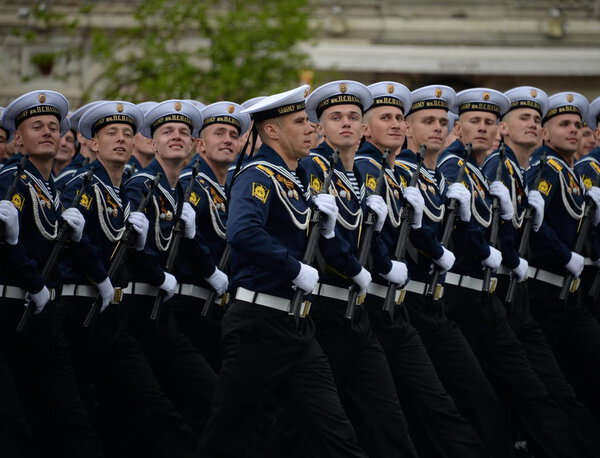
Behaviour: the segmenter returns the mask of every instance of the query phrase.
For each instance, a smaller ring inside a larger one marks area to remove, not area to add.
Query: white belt
[[[147,283],[139,283],[133,282],[128,285],[124,290],[123,288],[123,293],[128,294],[134,295],[157,296],[159,289],[157,286],[154,286]]]
[[[175,294],[178,294],[203,299],[207,299],[210,293],[208,289],[204,288],[191,284],[179,284]]]
[[[255,292],[238,286],[236,293],[235,298],[242,301],[252,303],[274,309],[290,313],[291,301],[290,299],[283,298],[263,293]],[[303,301],[300,311],[300,317],[304,318],[308,315],[311,304],[309,301]]]
[[[585,257],[584,260],[584,265],[587,266],[593,266],[594,264],[594,262],[589,257]]]
[[[86,285],[70,284],[66,284],[62,286],[61,296],[88,297],[96,297],[100,294],[98,289],[96,286]],[[123,298],[123,294],[125,289],[119,287],[115,287],[114,292],[113,299],[110,303],[116,304],[121,302]]]
[[[510,275],[512,272],[513,271],[502,264],[501,264],[498,269],[497,268],[496,274],[503,275]]]
[[[316,288],[313,290],[313,294],[324,297],[331,298],[344,301],[348,301],[349,297],[349,288],[344,288],[326,284],[318,284]]]
[[[483,291],[483,280],[469,276],[456,274],[451,272],[446,272],[445,284],[449,284],[477,291]],[[491,278],[489,294],[492,294],[495,290],[497,284],[497,280],[494,276]]]
[[[532,270],[527,272],[530,278],[546,283],[561,287],[564,282],[564,276],[560,275],[537,268],[529,268]]]
[[[13,286],[7,285],[0,285],[0,297],[4,298],[13,299],[24,299],[27,291],[21,288]]]
[[[382,285],[371,282],[368,288],[368,293],[377,297],[385,299],[387,291],[387,286]],[[395,290],[394,302],[399,304],[402,290]]]
[[[404,287],[403,289],[410,292],[423,295],[426,294],[428,285],[426,283],[420,282],[414,280],[410,280]]]

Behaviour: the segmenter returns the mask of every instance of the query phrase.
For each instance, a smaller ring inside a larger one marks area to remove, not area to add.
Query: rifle
[[[525,257],[529,244],[529,240],[533,224],[533,209],[529,205],[524,214],[525,225],[524,225],[518,249],[518,253],[520,257]],[[505,302],[509,304],[513,302],[515,297],[518,280],[514,273],[511,273],[511,277],[506,296]],[[542,177],[543,168],[546,166],[547,160],[547,154],[544,152],[539,164],[536,179],[534,183],[533,189],[537,190]]]
[[[415,213],[411,205],[407,206],[405,201],[405,207],[402,213],[400,229],[398,235],[394,255],[394,259],[398,261],[402,260],[405,256],[408,241],[410,226],[410,221]],[[388,313],[393,318],[393,306],[396,302],[395,300],[396,290],[400,285],[393,283],[389,283],[387,287],[383,305],[383,311]],[[427,148],[424,144],[420,146],[419,150],[416,154],[417,165],[415,170],[411,176],[408,186],[413,188],[417,185],[423,158]],[[398,303],[401,305],[403,296]]]
[[[311,216],[311,222],[312,226],[309,233],[307,245],[302,260],[302,264],[312,265],[316,254],[320,231],[324,224],[325,219],[319,210],[315,209]],[[325,176],[323,184],[318,194],[328,194],[335,171],[335,167],[339,157],[339,151],[334,151],[329,162],[329,167]],[[300,316],[301,307],[305,294],[303,290],[297,288],[291,302],[290,311],[297,323]]]
[[[131,223],[126,222],[126,228],[121,237],[115,249],[111,258],[111,263],[107,272],[109,279],[113,280],[114,276],[118,273],[125,259],[125,255],[128,251],[133,241],[132,236],[134,233]],[[161,173],[159,172],[150,183],[148,190],[143,198],[138,205],[136,211],[143,213],[153,197],[154,191],[161,178]],[[102,302],[101,294],[98,294],[95,299],[83,323],[83,328],[88,328],[92,323]]]
[[[495,196],[492,200],[492,204],[491,208],[492,216],[490,227],[489,245],[495,248],[498,241],[498,237],[500,218],[500,211],[499,198]],[[499,149],[499,162],[496,170],[495,181],[501,181],[504,162],[506,145],[503,141]],[[489,292],[490,290],[492,270],[490,267],[485,267],[483,281],[482,292]]]
[[[363,224],[362,238],[359,249],[358,260],[361,266],[365,265],[369,254],[373,235],[374,226],[376,214],[370,209]],[[354,316],[354,311],[357,304],[364,302],[364,296],[359,297],[359,290],[357,285],[354,283],[350,289],[348,302],[345,314],[346,319],[352,320]],[[373,194],[376,195],[381,195],[385,181],[385,170],[390,152],[387,148],[382,155],[381,170]]]
[[[54,269],[58,261],[60,253],[67,243],[71,231],[71,227],[64,220],[58,230],[52,250],[45,264],[41,273],[42,282],[45,285],[51,273]],[[83,178],[83,183],[76,193],[70,208],[75,207],[79,204],[81,196],[93,177],[94,167],[90,167]],[[15,331],[22,332],[29,318],[33,311],[34,306],[31,302],[27,304]]]
[[[14,193],[15,193],[21,175],[27,163],[30,154],[24,154],[20,160],[17,165],[17,168],[15,172],[13,181],[7,191],[5,199],[11,201]],[[5,224],[0,224],[0,241],[4,240],[5,232]]]
[[[171,243],[165,266],[165,271],[170,273],[174,270],[175,262],[179,253],[179,248],[184,232],[184,222],[181,218],[182,205],[177,220],[174,225]],[[162,305],[164,301],[166,292],[160,290],[157,296],[150,316],[150,320],[154,321],[159,317]],[[199,160],[193,165],[191,179],[185,191],[183,202],[188,202],[193,189],[194,183],[200,167],[200,162]]]
[[[448,247],[452,233],[458,209],[458,203],[456,199],[451,199],[447,208],[449,211],[440,242],[444,247]],[[429,284],[427,288],[426,294],[431,295],[435,298],[439,295],[438,290],[439,277],[441,273],[440,267],[434,264],[434,270]],[[466,171],[469,156],[473,145],[469,143],[464,147],[463,165],[457,175],[455,182],[461,182]]]
[[[573,251],[579,254],[583,253],[584,246],[588,239],[589,232],[592,227],[593,214],[595,210],[595,206],[589,198],[587,198],[584,213],[581,220],[578,234]],[[576,291],[579,286],[579,278],[575,278],[570,272],[565,278],[558,298],[565,303],[567,301],[570,293]],[[595,181],[594,185],[598,186],[600,179],[599,175]]]

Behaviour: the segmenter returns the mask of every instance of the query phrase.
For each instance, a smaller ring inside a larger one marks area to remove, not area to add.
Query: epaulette
[[[322,170],[324,172],[326,172],[328,170],[328,166],[326,165],[321,157],[314,155],[312,158],[314,162],[316,162]]]
[[[563,167],[556,159],[552,158],[550,158],[549,160],[548,158],[547,164],[551,166],[555,171],[560,172],[563,168]]]
[[[412,172],[412,170],[409,166],[404,163],[399,161],[395,161],[395,165],[400,167],[404,169],[409,172]]]
[[[269,168],[262,164],[258,164],[255,168],[259,170],[268,176],[272,176],[276,173]]]
[[[512,163],[509,159],[505,159],[505,165],[511,177],[512,176],[514,175],[514,169],[512,165]]]
[[[596,171],[596,173],[600,174],[600,165],[595,161],[590,161],[590,164],[592,168]]]

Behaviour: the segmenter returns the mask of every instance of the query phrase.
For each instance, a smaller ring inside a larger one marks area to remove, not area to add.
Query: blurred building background
[[[380,80],[394,80],[413,88],[432,83],[447,84],[458,90],[468,87],[485,86],[505,90],[518,85],[533,85],[552,93],[564,90],[580,91],[590,99],[600,96],[600,0],[315,0],[311,22],[315,30],[314,41],[303,45],[310,59],[308,70],[299,71],[299,80],[320,83],[335,78],[353,78],[368,84]],[[132,26],[137,0],[100,0],[85,2],[70,0],[54,1],[0,0],[0,105],[6,105],[13,98],[29,90],[43,87],[63,92],[75,104],[81,101],[83,90],[92,86],[102,67],[102,62],[89,55],[92,28],[111,30]],[[45,34],[59,19],[62,25],[60,33]],[[69,47],[80,51],[65,53],[60,51]]]

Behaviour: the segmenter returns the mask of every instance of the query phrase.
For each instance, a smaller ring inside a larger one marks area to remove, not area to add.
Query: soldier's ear
[[[500,121],[498,125],[499,131],[502,136],[506,136],[509,134],[508,129],[505,122],[501,121]]]
[[[279,130],[277,126],[273,123],[269,122],[267,122],[262,126],[262,130],[268,138],[273,139],[275,140],[279,138]]]
[[[365,137],[371,137],[370,128],[368,124],[367,123],[363,123],[362,126],[362,135]]]

